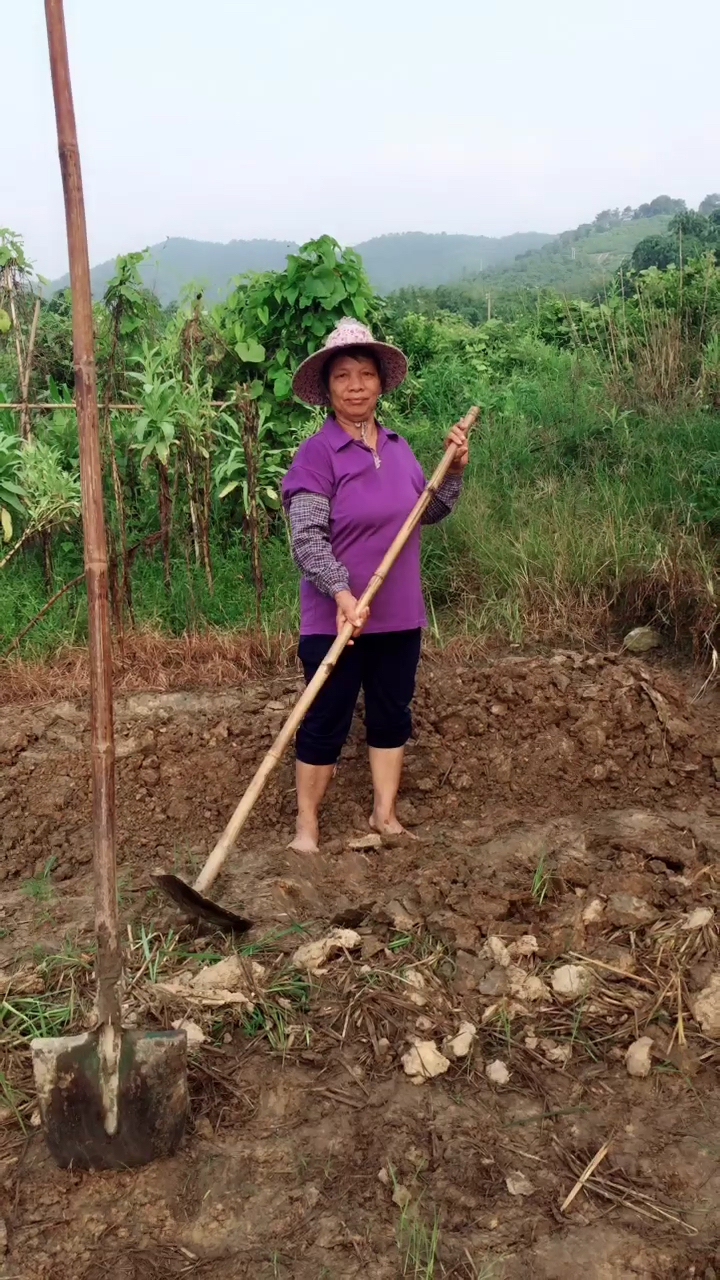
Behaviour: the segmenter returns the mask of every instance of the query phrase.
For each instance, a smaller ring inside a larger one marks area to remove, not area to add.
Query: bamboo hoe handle
[[[194,889],[202,894],[208,890],[218,875],[265,784],[268,777],[281,758],[306,713],[330,675],[353,633],[352,625],[347,622],[338,635],[321,665],[299,699],[266,755],[196,880]],[[444,479],[455,456],[457,446],[451,445],[447,450],[420,497],[395,538],[359,600],[358,607],[363,608],[370,604],[434,495]],[[470,430],[478,415],[478,408],[474,406],[462,420],[460,425],[466,432]]]

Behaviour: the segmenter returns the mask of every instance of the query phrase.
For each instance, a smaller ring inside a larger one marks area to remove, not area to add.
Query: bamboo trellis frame
[[[53,402],[27,403],[21,402],[0,403],[0,412],[7,410],[19,412],[24,410],[33,411],[49,411],[67,409],[75,410],[77,406],[75,401],[69,402]],[[145,408],[143,404],[129,403],[111,403],[106,407],[111,411],[125,411],[142,412]],[[210,406],[216,408],[226,408],[238,403],[235,399],[227,401],[209,401]]]

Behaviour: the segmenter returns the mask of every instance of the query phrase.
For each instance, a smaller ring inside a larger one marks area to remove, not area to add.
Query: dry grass
[[[563,643],[595,652],[619,647],[621,635],[632,625],[654,625],[675,645],[691,644],[694,661],[716,666],[720,632],[720,612],[714,586],[714,571],[708,565],[706,576],[669,556],[657,571],[626,582],[612,593],[582,588],[571,593],[528,588],[521,629],[523,645],[556,646]],[[277,674],[295,666],[296,635],[286,630],[271,634],[259,629],[226,631],[211,628],[174,637],[147,628],[127,633],[112,655],[115,694],[232,687],[248,679]],[[57,700],[83,700],[90,694],[87,647],[75,645],[64,648],[48,660],[24,659],[16,655],[0,661],[0,706],[40,704]],[[451,620],[442,619],[426,633],[425,658],[445,661],[482,660],[507,650],[512,621],[485,626],[481,617],[476,628],[457,634]]]
[[[227,632],[216,630],[185,633],[179,637],[163,635],[156,631],[142,630],[127,633],[122,644],[115,643],[113,657],[113,679],[116,694],[145,691],[162,692],[191,688],[216,688],[236,685],[247,678],[283,670],[293,661],[296,640],[288,631],[270,635],[258,630]],[[89,694],[89,670],[86,646],[72,646],[61,650],[50,661],[24,660],[17,657],[0,662],[0,706],[34,704],[60,699],[82,699]]]

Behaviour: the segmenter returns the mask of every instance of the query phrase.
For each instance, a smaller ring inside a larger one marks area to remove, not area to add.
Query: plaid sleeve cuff
[[[309,581],[324,595],[334,597],[340,590],[349,590],[349,576],[346,568],[333,555],[329,536],[330,508],[329,500],[322,495],[303,491],[292,496],[289,506],[292,555],[304,578]]]
[[[462,475],[448,475],[444,480],[430,501],[422,518],[421,524],[428,525],[438,523],[449,515],[458,500],[462,487]]]

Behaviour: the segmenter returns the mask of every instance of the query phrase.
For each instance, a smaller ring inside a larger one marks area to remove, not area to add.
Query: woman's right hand
[[[352,623],[354,636],[359,634],[369,617],[369,607],[359,608],[357,600],[349,590],[342,590],[334,596],[337,607],[336,623],[338,635],[347,622]],[[348,643],[353,644],[352,638]]]

